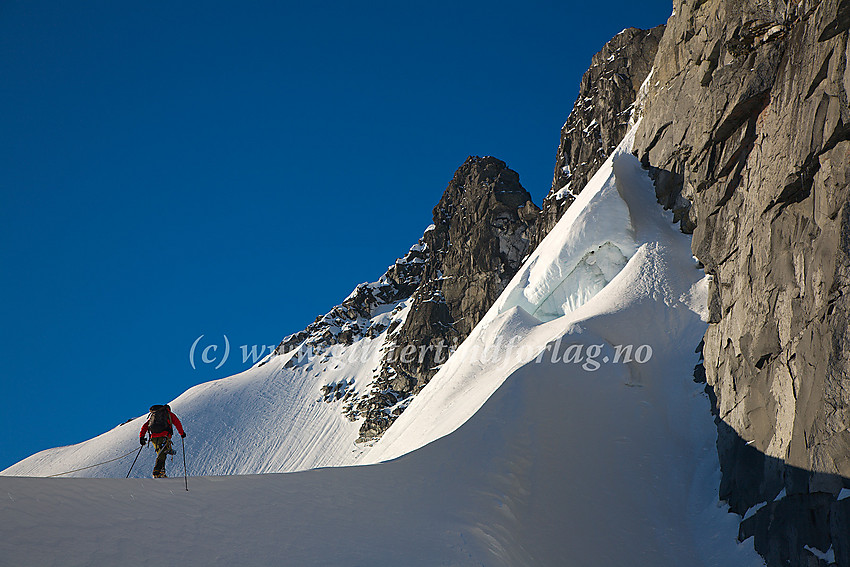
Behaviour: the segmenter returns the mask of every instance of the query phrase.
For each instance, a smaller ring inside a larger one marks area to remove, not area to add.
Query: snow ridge
[[[251,368],[233,376],[194,386],[169,404],[187,426],[191,470],[193,475],[223,475],[286,472],[354,463],[364,448],[355,444],[362,419],[357,403],[368,396],[388,344],[408,313],[409,296],[420,280],[424,243],[421,239],[406,255],[395,262],[377,282],[361,284],[340,304],[302,331],[284,339],[274,352]],[[0,474],[22,476],[51,476],[110,460],[138,444],[138,435],[145,416],[141,416],[95,438],[78,444],[42,451],[6,469]],[[72,477],[124,477],[131,464],[126,459],[68,474]],[[131,476],[147,477],[153,456],[145,449]]]
[[[696,344],[706,328],[700,311],[690,307],[704,276],[691,256],[688,237],[679,233],[655,201],[653,185],[632,155],[628,136],[580,195],[582,199],[539,246],[478,326],[375,446],[355,455],[346,453],[344,424],[315,409],[329,406],[318,401],[302,414],[287,402],[295,417],[280,423],[279,399],[302,399],[339,360],[330,356],[299,376],[305,392],[284,371],[295,350],[237,376],[193,388],[175,401],[175,408],[211,428],[248,407],[232,407],[240,398],[259,405],[266,420],[254,423],[269,440],[254,439],[257,447],[230,447],[239,460],[257,468],[280,462],[375,463],[371,466],[326,468],[294,474],[190,479],[193,492],[176,494],[172,481],[101,479],[44,480],[0,477],[8,498],[0,501],[0,516],[10,528],[0,543],[0,555],[18,564],[52,564],[43,542],[62,539],[64,560],[80,564],[133,564],[140,552],[133,536],[141,526],[158,525],[165,501],[173,518],[197,519],[201,509],[204,522],[183,521],[160,533],[160,541],[175,562],[273,564],[283,557],[297,565],[347,565],[358,564],[542,566],[563,564],[642,567],[763,565],[749,544],[737,544],[737,519],[718,504],[719,466],[708,400],[691,378],[696,355],[679,346]],[[575,269],[609,243],[615,243],[626,263],[610,262],[600,273]],[[641,354],[612,360],[623,345],[649,347]],[[308,432],[289,446],[275,428]],[[578,294],[558,293],[568,279]],[[79,515],[81,507],[96,513]]]

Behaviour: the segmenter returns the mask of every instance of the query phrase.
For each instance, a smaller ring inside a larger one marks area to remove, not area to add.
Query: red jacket
[[[173,412],[170,412],[170,420],[172,424],[176,427],[178,431],[181,435],[185,435],[181,422]],[[168,430],[158,433],[152,433],[150,438],[161,437],[171,437],[172,433]],[[146,420],[141,429],[140,438],[144,438],[148,430],[148,423]]]

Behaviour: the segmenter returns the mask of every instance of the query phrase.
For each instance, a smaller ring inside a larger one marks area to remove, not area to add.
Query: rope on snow
[[[129,452],[113,459],[92,465],[66,472],[49,475],[42,478],[47,478],[61,476],[88,469],[119,460],[124,458],[136,452],[135,448]]]

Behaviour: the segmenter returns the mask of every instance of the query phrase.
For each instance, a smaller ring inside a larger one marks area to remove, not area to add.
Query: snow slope
[[[354,461],[376,464],[256,476],[189,478],[191,492],[183,491],[183,480],[0,478],[1,563],[36,565],[135,565],[152,552],[147,537],[152,531],[172,562],[183,565],[442,565],[753,566],[763,564],[750,545],[736,543],[737,521],[717,500],[719,471],[708,401],[690,377],[697,357],[692,353],[704,330],[705,279],[690,254],[689,244],[655,203],[652,185],[628,150],[628,137],[518,274],[492,310],[377,445]],[[223,399],[232,400],[241,388],[261,387],[271,398],[285,392],[250,372],[188,391],[174,405],[195,420],[194,396],[209,398],[219,388]],[[630,363],[613,362],[617,345],[650,346]],[[275,441],[249,459],[260,467],[264,450],[274,457],[289,450]],[[302,414],[305,429],[325,431],[318,415]],[[328,435],[323,442],[334,459],[346,453]],[[318,442],[302,450],[316,461],[323,452]],[[215,419],[225,419],[232,408],[223,406]],[[604,258],[595,269],[591,252]],[[273,426],[272,409],[262,428]],[[167,506],[167,526],[159,518]]]
[[[690,345],[697,345],[707,326],[701,320],[708,284],[691,253],[689,237],[680,233],[656,202],[652,182],[629,152],[634,128],[601,167],[555,227],[532,254],[478,326],[366,458],[371,462],[397,457],[453,431],[472,416],[511,371],[538,358],[545,345],[556,349],[542,357],[563,359],[570,344],[604,344],[606,350],[595,358],[597,364],[606,356],[616,359],[611,347],[632,345],[632,358],[643,344],[652,348],[652,364],[631,364],[626,367],[631,384],[643,386],[643,381],[657,379],[655,365],[670,367],[685,344],[685,358],[679,370],[687,380],[697,362]],[[563,365],[564,376],[583,371],[584,362]],[[503,353],[494,361],[487,354],[499,343]],[[583,338],[590,332],[598,334],[598,339]],[[610,321],[613,313],[618,315],[616,325]],[[704,415],[707,407],[693,408]]]
[[[642,389],[625,387],[626,368],[565,378],[560,365],[525,366],[512,374],[476,415],[454,433],[397,460],[373,466],[319,469],[297,473],[253,476],[190,478],[190,492],[183,491],[183,479],[154,480],[2,478],[0,557],[11,565],[138,565],[152,553],[149,535],[156,532],[156,543],[175,565],[298,565],[347,566],[384,564],[412,566],[453,565],[457,566],[592,565],[602,566],[761,565],[750,548],[735,544],[736,522],[715,503],[716,461],[710,446],[696,455],[679,452],[675,439],[657,438],[659,430]]]
[[[373,337],[362,335],[350,345],[336,345],[301,356],[305,349],[296,349],[284,355],[271,356],[241,374],[194,386],[169,404],[186,428],[192,474],[200,475],[252,474],[301,470],[322,466],[352,464],[361,451],[354,443],[358,436],[359,422],[350,420],[342,414],[342,400],[323,401],[322,387],[344,382],[356,391],[368,388],[382,356],[388,329]],[[1,474],[23,476],[48,476],[84,468],[67,476],[124,477],[130,468],[132,456],[99,466],[91,466],[124,454],[137,446],[143,416],[83,443],[40,452],[6,469]],[[374,309],[373,318],[361,323],[362,329],[376,324],[384,328],[407,316],[406,301]],[[154,458],[153,450],[145,448],[133,473],[133,477],[150,476]]]

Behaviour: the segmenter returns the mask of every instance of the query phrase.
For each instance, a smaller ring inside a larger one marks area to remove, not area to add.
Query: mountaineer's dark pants
[[[155,465],[153,471],[154,475],[165,472],[165,468],[166,458],[170,453],[172,445],[170,437],[152,437],[151,439],[157,454]]]

